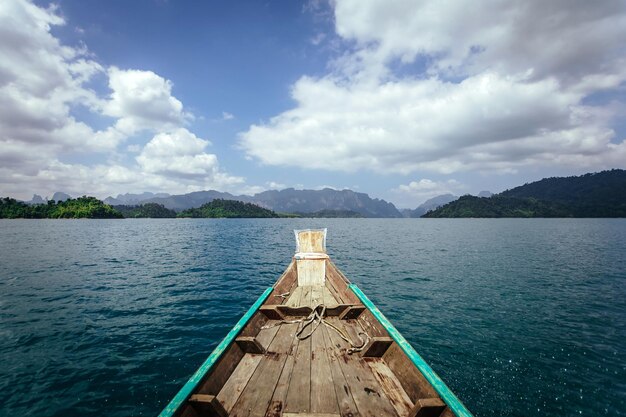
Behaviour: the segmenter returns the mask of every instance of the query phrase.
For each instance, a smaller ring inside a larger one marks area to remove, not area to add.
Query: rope
[[[283,320],[261,327],[261,329],[269,329],[284,324],[302,324],[296,333],[296,337],[300,340],[304,340],[310,337],[321,324],[322,324],[338,333],[340,337],[351,346],[347,349],[347,353],[350,354],[361,351],[367,344],[371,340],[368,334],[364,332],[358,332],[358,336],[360,340],[361,344],[359,345],[353,342],[343,330],[328,322],[324,317],[326,313],[326,306],[322,303],[317,305],[307,317],[302,319],[288,320]],[[304,330],[311,325],[311,329],[308,333],[304,334]],[[365,341],[361,336],[361,335],[365,336]]]

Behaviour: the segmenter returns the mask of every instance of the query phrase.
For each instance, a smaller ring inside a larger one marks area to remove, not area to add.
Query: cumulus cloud
[[[146,189],[173,192],[195,191],[205,187],[222,188],[241,183],[244,179],[226,174],[220,170],[216,155],[205,152],[208,141],[198,138],[184,127],[193,120],[193,115],[185,110],[182,102],[172,94],[172,82],[151,71],[111,67],[107,68],[96,62],[85,46],[66,46],[51,34],[52,27],[66,24],[55,7],[41,8],[25,0],[5,0],[0,3],[0,115],[0,189],[2,193],[27,198],[30,191],[45,194],[50,190],[61,189],[76,194],[90,193],[103,196],[105,192],[124,190],[142,191]],[[127,151],[139,154],[134,165],[117,164],[115,153],[119,145],[129,138],[146,133],[154,133],[154,138],[145,146],[136,143],[127,147]],[[63,163],[62,158],[66,153],[98,154],[108,156],[112,162],[93,164]],[[82,108],[96,117],[105,116],[113,118],[113,123],[98,131],[75,116],[75,109]],[[106,77],[111,92],[99,93],[88,87],[95,76]]]
[[[352,48],[332,62],[333,72],[318,78],[303,76],[293,86],[291,94],[297,106],[241,133],[240,145],[248,155],[266,164],[346,171],[369,170],[407,174],[418,171],[430,171],[447,174],[467,170],[510,172],[530,166],[555,164],[600,168],[613,166],[626,155],[626,142],[616,137],[611,125],[616,114],[612,106],[591,106],[584,101],[593,93],[619,88],[626,80],[622,39],[626,38],[626,8],[621,0],[598,3],[559,1],[552,2],[524,1],[437,2],[337,0],[335,4],[335,30]]]
[[[184,111],[182,102],[172,95],[172,83],[151,71],[137,70],[121,70],[112,66],[108,71],[109,86],[112,91],[110,98],[103,106],[104,114],[118,118],[115,127],[119,130],[129,135],[142,130],[150,130],[154,131],[167,130],[183,125],[192,118],[191,114]]]
[[[243,179],[239,177],[232,177],[220,172],[216,155],[205,152],[205,148],[209,145],[209,141],[199,138],[186,129],[180,128],[170,133],[160,133],[154,136],[145,146],[136,159],[143,171],[147,173],[182,179],[188,183],[193,181],[197,185],[225,188],[224,186],[242,183]]]
[[[416,181],[412,181],[407,184],[402,184],[392,190],[392,192],[396,194],[398,198],[397,200],[407,205],[412,206],[439,195],[448,194],[457,194],[461,192],[465,189],[464,185],[453,179],[445,181],[437,181],[425,178]]]

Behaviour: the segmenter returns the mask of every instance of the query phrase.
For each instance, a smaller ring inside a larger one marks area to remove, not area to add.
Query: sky
[[[50,198],[55,191],[103,198],[121,193],[164,192],[175,194],[212,189],[243,195],[281,188],[347,188],[391,201],[400,208],[413,208],[437,194],[476,194],[483,189],[495,192],[551,176],[569,176],[626,166],[626,1],[536,0],[417,1],[411,0],[258,1],[76,0],[43,1],[1,0],[0,5],[0,195],[29,200],[34,193]]]

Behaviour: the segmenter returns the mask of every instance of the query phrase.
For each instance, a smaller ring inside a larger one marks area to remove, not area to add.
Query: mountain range
[[[198,207],[216,199],[233,200],[254,204],[281,213],[313,213],[325,210],[332,210],[358,213],[364,217],[383,217],[387,218],[402,217],[402,215],[393,204],[381,199],[373,198],[364,193],[360,193],[349,190],[338,190],[327,188],[320,190],[297,190],[293,188],[288,188],[281,190],[271,190],[251,195],[234,195],[229,193],[212,190],[195,192],[179,195],[163,195],[131,194],[119,195],[115,198],[109,197],[103,201],[111,205],[121,205],[155,203],[160,204],[169,209],[180,211]]]
[[[626,217],[626,171],[618,169],[596,173],[590,173],[579,176],[546,178],[538,181],[513,188],[487,198],[465,196],[427,213],[422,217],[438,217],[442,218],[453,217]]]

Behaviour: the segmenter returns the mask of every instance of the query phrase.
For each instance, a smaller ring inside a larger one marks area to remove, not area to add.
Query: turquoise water
[[[95,415],[120,416],[156,415],[263,290],[272,284],[286,267],[294,250],[293,228],[328,226],[328,251],[342,271],[372,299],[476,416],[581,415],[626,415],[626,219],[493,219],[318,219],[216,220],[192,219],[119,220],[0,220],[0,416],[76,416]]]

